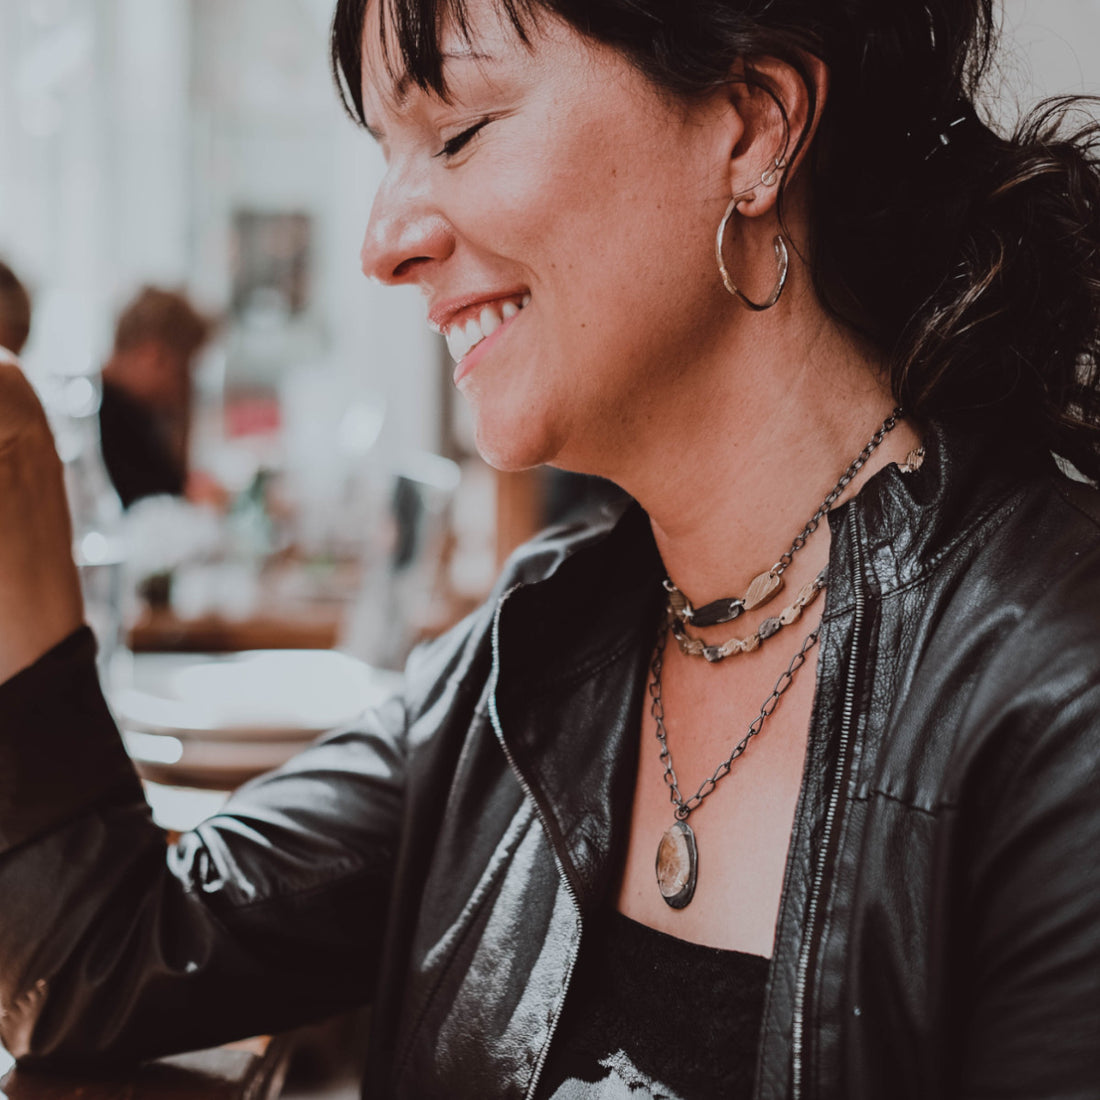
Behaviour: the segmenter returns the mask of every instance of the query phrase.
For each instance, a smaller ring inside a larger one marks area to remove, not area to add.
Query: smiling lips
[[[530,303],[532,296],[528,293],[517,299],[503,299],[486,303],[468,315],[464,321],[456,319],[445,328],[443,333],[450,353],[455,362],[460,362],[479,344],[516,315]]]

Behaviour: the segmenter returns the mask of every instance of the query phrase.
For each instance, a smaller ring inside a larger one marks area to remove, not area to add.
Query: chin
[[[516,472],[547,464],[556,457],[560,448],[555,441],[554,436],[541,421],[529,413],[506,417],[499,415],[489,416],[475,408],[475,442],[479,455],[493,468],[502,472]]]
[[[542,457],[543,452],[539,448],[520,446],[493,438],[485,439],[479,433],[476,439],[477,451],[487,464],[501,472],[517,472],[545,464],[549,459]]]

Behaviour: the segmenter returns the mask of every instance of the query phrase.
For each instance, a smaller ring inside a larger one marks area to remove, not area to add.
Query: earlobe
[[[755,184],[733,195],[726,216],[726,221],[734,211],[744,206],[748,207],[747,216],[755,216],[771,208],[774,202],[774,197],[764,197],[762,201],[758,201],[758,195],[776,188],[789,164],[784,155],[777,155],[761,174]]]

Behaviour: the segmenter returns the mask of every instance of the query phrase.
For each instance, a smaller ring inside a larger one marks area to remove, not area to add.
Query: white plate
[[[122,730],[123,741],[142,778],[178,786],[192,786],[230,791],[252,777],[280,766],[309,745],[312,741],[238,742],[221,742],[206,740],[190,740],[168,735]]]
[[[163,784],[154,781],[144,783],[145,795],[152,811],[154,822],[163,828],[181,833],[188,831],[223,809],[230,793],[223,790],[202,790]]]
[[[320,734],[355,721],[366,710],[381,703],[400,686],[400,674],[376,670],[344,654],[327,650],[262,650],[216,657],[193,655],[138,655],[132,684],[118,687],[110,693],[111,707],[121,728],[142,733],[168,735],[189,740],[220,741],[306,742]]]

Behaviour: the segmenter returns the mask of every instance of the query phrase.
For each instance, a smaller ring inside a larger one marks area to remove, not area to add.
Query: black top
[[[754,1082],[757,1045],[769,959],[700,945],[662,933],[614,912],[586,932],[562,1016],[538,1087],[538,1100],[610,1100],[628,1097],[686,1100],[719,1097],[729,1100],[750,1100]]]
[[[186,474],[173,455],[153,415],[146,407],[117,385],[104,381],[99,417],[102,449],[105,465],[124,506],[129,507],[136,499],[157,494],[183,495]]]

